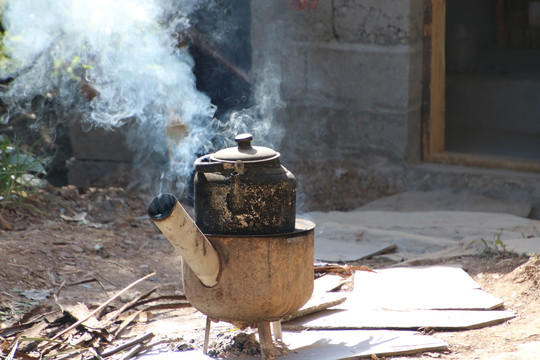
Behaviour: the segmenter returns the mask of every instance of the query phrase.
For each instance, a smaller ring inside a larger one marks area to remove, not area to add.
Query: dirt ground
[[[173,298],[181,296],[180,262],[170,244],[146,216],[146,207],[151,199],[149,195],[126,191],[120,188],[98,189],[86,189],[82,194],[74,187],[55,188],[51,187],[31,204],[35,209],[3,209],[1,213],[0,247],[1,251],[0,282],[0,338],[4,337],[1,331],[27,319],[30,313],[34,316],[52,312],[81,302],[91,308],[102,303],[112,295],[143,276],[155,272],[154,276],[132,288],[113,303],[118,307],[137,296],[158,287],[157,293]],[[475,256],[452,259],[452,263],[459,263],[488,292],[504,300],[505,308],[516,312],[516,318],[500,325],[462,332],[437,332],[432,334],[449,343],[449,350],[441,353],[428,353],[405,357],[392,357],[396,359],[436,358],[461,360],[470,359],[512,359],[510,353],[516,352],[521,344],[540,341],[540,315],[539,298],[540,258],[530,258],[499,254],[482,257]],[[169,348],[179,350],[202,347],[204,316],[191,308],[165,307],[160,310],[148,311],[131,326],[125,336],[139,335],[151,331],[158,337],[167,338]],[[222,325],[216,325],[211,346],[225,346],[233,338]],[[362,263],[376,269],[390,264],[372,261]]]

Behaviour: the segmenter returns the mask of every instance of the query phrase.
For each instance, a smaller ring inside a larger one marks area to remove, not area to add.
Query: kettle
[[[195,161],[194,193],[195,213],[195,222],[204,234],[257,235],[288,233],[294,231],[296,214],[296,180],[293,174],[280,164],[280,154],[270,148],[250,145],[254,137],[250,134],[241,134],[235,137],[238,146],[220,150],[215,153],[202,156]]]

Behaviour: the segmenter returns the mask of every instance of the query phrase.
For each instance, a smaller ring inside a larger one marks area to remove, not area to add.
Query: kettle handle
[[[199,172],[220,172],[224,170],[224,163],[216,161],[214,161],[210,158],[211,154],[210,154],[197,158],[194,163],[195,169],[195,170]]]

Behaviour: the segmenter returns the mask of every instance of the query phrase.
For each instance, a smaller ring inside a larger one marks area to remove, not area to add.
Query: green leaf
[[[19,167],[23,166],[26,171],[33,172],[39,174],[47,174],[43,166],[40,161],[32,156],[18,152],[16,153],[11,153],[8,158],[8,162],[13,165],[18,165]]]

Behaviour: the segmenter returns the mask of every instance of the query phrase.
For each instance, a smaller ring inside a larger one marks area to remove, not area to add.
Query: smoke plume
[[[196,9],[212,3],[193,0],[173,1],[145,0],[8,0],[4,6],[2,20],[6,33],[3,43],[7,59],[1,63],[0,78],[11,80],[0,96],[9,111],[2,121],[6,123],[13,114],[23,112],[35,114],[36,122],[43,121],[40,117],[44,104],[53,108],[60,122],[66,122],[75,117],[81,117],[86,127],[121,128],[127,131],[128,145],[135,150],[140,163],[151,153],[165,154],[169,159],[161,177],[175,183],[180,193],[190,177],[195,157],[229,144],[236,133],[251,131],[258,140],[270,145],[278,144],[280,134],[272,125],[273,114],[282,104],[279,98],[279,83],[273,75],[255,86],[253,108],[228,113],[227,117],[215,118],[216,109],[208,96],[197,89],[193,70],[194,62],[186,46],[178,46],[180,35],[190,27],[190,14]],[[184,129],[180,141],[167,141],[167,132],[171,125]]]

